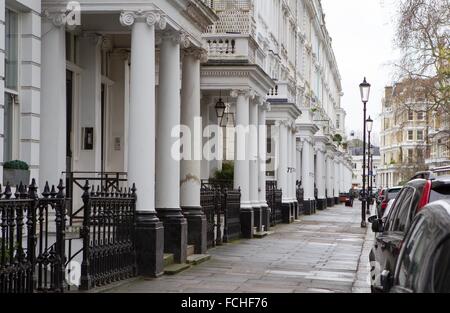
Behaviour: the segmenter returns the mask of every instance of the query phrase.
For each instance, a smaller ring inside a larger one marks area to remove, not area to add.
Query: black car
[[[384,291],[390,291],[394,293],[450,293],[450,200],[440,200],[432,203],[426,206],[422,212],[417,216],[405,240],[405,243],[402,248],[393,275],[389,271],[385,271],[382,275],[382,283]]]
[[[374,216],[369,219],[373,230],[376,234],[374,245],[370,253],[369,258],[371,265],[371,287],[373,292],[381,292],[384,290],[381,283],[381,274],[386,271],[393,274],[396,262],[406,235],[414,218],[428,203],[443,199],[450,198],[450,177],[441,177],[430,180],[426,179],[418,179],[411,181],[404,186],[398,195],[384,222],[379,216]]]

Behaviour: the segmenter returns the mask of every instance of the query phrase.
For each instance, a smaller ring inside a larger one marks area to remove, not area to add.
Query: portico
[[[42,111],[46,114],[41,116],[41,140],[40,186],[47,180],[58,181],[64,173],[87,172],[98,180],[107,172],[126,172],[128,185],[135,183],[138,191],[136,237],[138,267],[141,274],[147,276],[159,276],[163,271],[163,253],[173,254],[176,263],[186,262],[188,244],[193,246],[197,254],[206,253],[206,220],[200,206],[201,158],[182,159],[173,147],[180,146],[181,133],[180,123],[194,130],[196,120],[200,119],[200,65],[205,55],[202,45],[201,33],[216,18],[213,12],[203,5],[198,7],[196,19],[188,13],[181,18],[182,8],[175,9],[164,1],[128,6],[121,4],[81,3],[83,24],[70,30],[60,20],[60,2],[49,1],[45,6],[47,19],[43,19],[45,34],[42,40],[44,55],[43,62]],[[201,138],[193,138],[190,144],[193,155],[201,155]],[[102,23],[98,24],[100,14]]]
[[[262,232],[267,226],[268,207],[265,197],[265,156],[266,152],[265,147],[266,136],[265,117],[269,108],[265,101],[265,96],[268,90],[273,86],[273,82],[258,66],[229,62],[225,64],[211,60],[202,65],[201,76],[201,86],[203,97],[210,100],[209,108],[214,110],[214,105],[220,97],[226,98],[229,113],[234,117],[234,122],[229,129],[225,128],[222,132],[224,138],[225,146],[219,145],[215,149],[225,149],[227,157],[231,157],[234,165],[234,177],[233,188],[241,190],[241,222],[242,236],[246,238],[253,238],[254,234]],[[219,119],[217,124],[224,123],[224,119]],[[216,162],[216,160],[207,161],[210,164]]]

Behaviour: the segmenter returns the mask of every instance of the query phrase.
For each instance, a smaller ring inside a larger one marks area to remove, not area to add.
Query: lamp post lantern
[[[362,187],[363,194],[362,199],[361,220],[362,218],[361,225],[362,229],[367,227],[366,218],[366,204],[367,200],[366,189],[366,128],[367,124],[366,123],[366,119],[367,103],[369,99],[371,85],[366,81],[365,77],[363,83],[360,84],[361,100],[363,103],[363,161],[363,189]]]
[[[373,128],[373,121],[370,116],[369,117],[366,122],[367,126],[368,136],[368,167],[367,165],[368,171],[368,180],[367,197],[368,195],[367,204],[367,208],[366,213],[370,215],[370,208],[372,196],[372,190],[371,186],[372,176],[373,175],[371,169],[371,135]]]

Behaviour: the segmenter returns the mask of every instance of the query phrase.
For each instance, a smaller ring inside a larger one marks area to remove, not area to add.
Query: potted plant
[[[25,162],[16,160],[4,163],[3,168],[3,183],[5,186],[8,182],[12,186],[21,184],[19,183],[27,184],[29,183],[30,177],[29,165]]]

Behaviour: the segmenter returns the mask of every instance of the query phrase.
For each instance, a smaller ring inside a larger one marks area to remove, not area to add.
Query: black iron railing
[[[222,232],[223,228],[224,219],[219,200],[221,195],[219,191],[215,189],[211,188],[202,187],[201,192],[201,206],[206,217],[207,223],[207,248],[209,249],[221,244],[222,244],[223,240],[223,236]]]
[[[126,189],[120,188],[116,190],[109,189],[101,190],[100,186],[91,186],[87,180],[83,188],[83,219],[81,235],[83,244],[81,250],[70,256],[71,260],[76,255],[82,253],[80,289],[85,290],[101,286],[132,277],[136,274],[136,261],[134,232],[136,200],[136,186]]]
[[[223,243],[240,238],[241,233],[240,214],[241,192],[242,191],[233,189],[233,181],[221,180],[202,180],[201,197],[201,204],[207,219],[207,236],[208,248],[214,247]]]
[[[272,227],[278,224],[282,223],[282,190],[278,189],[277,182],[275,181],[266,181],[266,200],[271,210],[270,219],[270,223]]]
[[[76,171],[72,172],[64,172],[67,188],[66,192],[69,199],[79,200],[84,191],[83,190],[86,180],[92,185],[98,185],[101,191],[102,190],[119,191],[122,186],[122,188],[128,185],[127,172],[106,172],[84,171]],[[74,203],[72,200],[69,209],[71,215],[78,215],[79,212],[83,210],[82,203],[78,207],[74,207]],[[77,192],[80,197],[77,197]]]
[[[228,242],[239,239],[241,235],[241,222],[240,218],[241,204],[241,190],[240,189],[236,190],[224,190],[221,195],[222,201],[222,209],[224,213],[225,217],[224,236],[224,242]]]
[[[21,185],[17,187],[13,196],[11,188],[8,184],[0,196],[1,243],[0,254],[0,293],[62,292],[64,288],[65,266],[65,240],[64,236],[66,215],[66,199],[64,193],[64,187],[61,181],[57,188],[50,188],[47,183],[40,198],[38,194],[35,179],[30,186]]]
[[[296,192],[296,196],[298,204],[298,208],[299,214],[304,214],[304,189],[299,185],[297,185]]]

